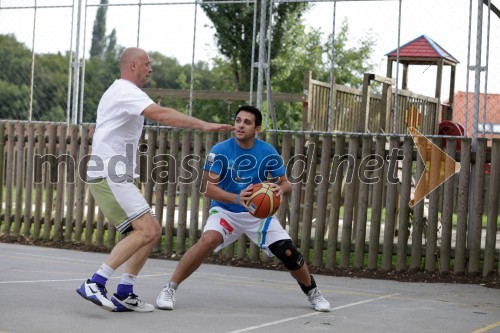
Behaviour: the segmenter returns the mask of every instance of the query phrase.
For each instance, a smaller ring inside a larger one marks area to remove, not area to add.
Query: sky
[[[466,0],[403,0],[401,8],[401,18],[400,41],[401,46],[420,36],[425,34],[447,51],[459,61],[457,67],[456,90],[465,91],[467,83],[467,60],[469,25],[469,8],[470,2]],[[398,42],[398,29],[399,1],[352,1],[337,3],[336,12],[336,21],[341,21],[345,16],[348,20],[352,39],[358,39],[372,32],[376,37],[377,43],[372,60],[376,63],[375,74],[386,76],[386,54],[397,48]],[[429,96],[435,96],[436,66],[410,66],[409,73],[409,86],[410,90]],[[500,45],[498,35],[500,19],[492,14],[491,25],[488,91],[500,93],[500,82],[491,78],[500,76],[500,59],[495,59],[494,54],[500,54]],[[324,25],[325,20],[319,20],[313,19],[330,14],[329,19],[333,21],[333,5],[325,3],[316,3],[314,9],[310,14],[312,19],[306,20],[313,25],[323,27],[332,30],[332,23],[328,26]],[[469,56],[471,65],[475,65],[477,0],[473,0],[471,48],[473,53]],[[442,97],[449,95],[450,68],[446,66],[443,75]],[[486,23],[483,35],[483,67],[486,60],[484,55],[486,48]],[[474,89],[474,72],[469,72],[469,91]],[[484,18],[485,24],[487,19],[486,7],[484,7]],[[400,83],[402,74],[400,69],[399,78]],[[498,6],[500,1],[492,2]],[[484,85],[484,73],[481,78]]]
[[[468,91],[474,91],[474,72],[470,70],[467,82],[467,68],[470,0],[403,0],[401,7],[401,28],[398,32],[399,1],[390,0],[370,1],[337,1],[335,23],[337,33],[343,20],[347,18],[352,45],[369,34],[375,35],[376,43],[371,61],[375,65],[374,74],[386,76],[386,54],[397,48],[399,35],[401,46],[424,33],[458,60],[456,83],[456,91],[465,91],[469,85]],[[148,51],[157,51],[167,56],[177,58],[181,64],[190,64],[193,56],[193,44],[195,48],[194,59],[208,61],[218,54],[214,41],[214,31],[202,10],[198,8],[196,18],[196,41],[193,42],[195,14],[193,2],[178,0],[109,0],[110,5],[107,15],[107,34],[115,27],[119,44],[125,46],[140,46]],[[72,33],[72,26],[76,26],[76,21],[72,21],[72,5],[79,0],[0,0],[0,33],[14,33],[16,38],[32,48],[34,35],[36,52],[46,53],[63,52],[76,45],[76,31]],[[500,30],[500,19],[492,14],[491,19],[489,70],[488,75],[488,93],[500,93],[500,80],[494,78],[500,77],[500,57],[493,56],[500,53],[500,40],[496,32]],[[333,31],[333,2],[314,2],[312,8],[304,16],[305,26],[321,29],[325,37]],[[409,87],[412,91],[429,96],[435,95],[436,66],[411,66],[409,74]],[[80,35],[85,37],[80,39],[80,52],[88,53],[93,24],[99,0],[83,0],[83,8],[87,23],[81,27]],[[475,65],[477,0],[472,0],[472,27],[470,64]],[[487,12],[484,6],[483,54],[481,66],[486,66],[487,22]],[[448,97],[450,73],[449,67],[445,67],[443,75],[442,100]],[[141,2],[140,30],[138,30],[139,5],[132,5]],[[481,90],[484,92],[485,72],[481,76]],[[499,8],[500,0],[491,0]],[[38,7],[35,14],[33,7],[36,1]],[[399,83],[403,74],[399,71]]]

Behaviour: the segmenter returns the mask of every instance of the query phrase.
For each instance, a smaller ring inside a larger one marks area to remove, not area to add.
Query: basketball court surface
[[[149,313],[115,313],[106,311],[80,297],[75,291],[83,281],[90,277],[106,258],[107,254],[0,243],[0,332],[195,332],[235,333],[240,332],[411,332],[500,332],[500,290],[477,285],[432,283],[411,283],[314,275],[324,297],[331,303],[331,312],[321,313],[313,310],[297,284],[287,272],[222,266],[204,264],[178,288],[176,308],[172,311],[159,310]],[[143,269],[134,290],[144,301],[154,304],[156,297],[175,269],[177,261],[150,259]],[[108,297],[114,292],[123,271],[120,267],[108,282]]]

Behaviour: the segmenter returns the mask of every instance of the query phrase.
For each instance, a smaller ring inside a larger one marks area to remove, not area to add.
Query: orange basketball
[[[271,188],[268,183],[258,183],[253,185],[251,197],[246,203],[248,207],[247,210],[254,216],[260,218],[266,218],[275,214],[278,209],[280,205],[280,197],[276,195]]]

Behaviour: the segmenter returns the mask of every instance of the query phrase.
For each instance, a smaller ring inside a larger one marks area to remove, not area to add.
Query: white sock
[[[137,280],[137,276],[132,274],[126,273],[124,273],[123,275],[122,273],[121,284],[128,285],[134,285]]]
[[[100,268],[95,273],[107,279],[113,274],[114,270],[110,267],[104,263],[100,266]]]

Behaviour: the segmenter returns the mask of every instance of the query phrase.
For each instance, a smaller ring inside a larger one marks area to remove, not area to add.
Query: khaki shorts
[[[89,181],[88,185],[91,193],[106,218],[116,227],[117,231],[123,234],[132,230],[131,222],[145,214],[150,212],[151,208],[142,195],[135,183],[131,181],[115,182],[110,181],[109,178],[101,178],[95,180]]]
[[[221,249],[233,243],[244,233],[248,238],[257,245],[269,256],[273,256],[272,252],[267,247],[277,241],[291,238],[286,231],[281,225],[276,217],[272,216],[265,219],[256,218],[247,212],[241,212],[237,213],[231,212],[220,207],[214,207],[210,209],[210,215],[207,220],[206,224],[204,228],[204,232],[211,230],[218,231],[223,237],[223,243],[213,251],[217,252]]]

